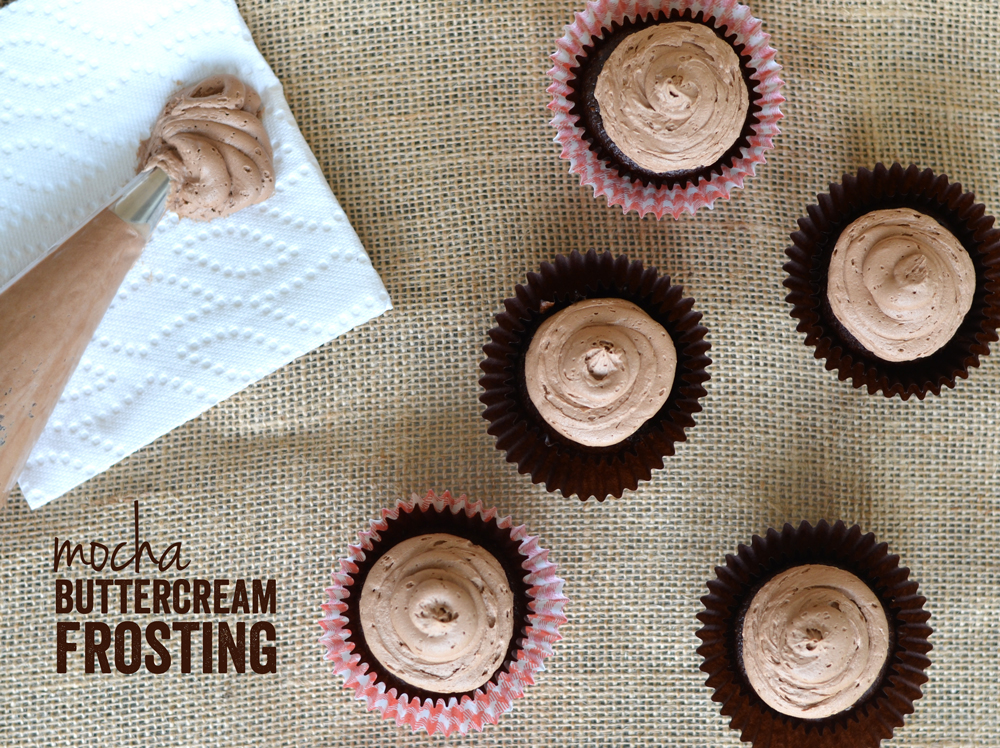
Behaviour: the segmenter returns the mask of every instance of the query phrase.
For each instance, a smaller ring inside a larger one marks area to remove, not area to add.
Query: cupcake
[[[532,682],[560,636],[557,628],[564,623],[562,585],[545,549],[521,526],[513,526],[510,517],[497,518],[495,509],[484,510],[480,502],[429,493],[423,500],[399,501],[365,530],[333,576],[321,624],[327,659],[355,695],[384,718],[431,734],[476,731],[496,722]]]
[[[780,532],[773,529],[737,549],[708,583],[710,594],[701,599],[706,608],[697,616],[704,625],[696,634],[704,643],[698,648],[713,696],[743,740],[762,746],[826,748],[874,748],[903,724],[927,679],[930,627],[917,584],[886,546],[856,526],[820,521],[815,527],[804,521],[797,529],[788,523]]]
[[[506,459],[548,490],[581,499],[615,497],[651,478],[651,470],[663,468],[663,458],[674,453],[674,443],[685,439],[685,429],[694,426],[693,414],[701,410],[700,400],[706,393],[709,342],[693,303],[669,278],[628,258],[592,250],[585,255],[576,252],[542,264],[539,273],[528,273],[526,285],[517,285],[514,297],[507,299],[484,348],[481,403],[497,448],[506,452]]]
[[[669,213],[675,218],[727,198],[765,161],[764,152],[772,148],[782,101],[779,69],[761,22],[736,0],[651,0],[639,3],[622,0],[598,0],[589,4],[557,43],[549,90],[562,158],[570,160],[570,170],[612,205],[620,205],[624,212],[653,213],[658,219]]]
[[[908,399],[912,394],[921,399],[929,392],[938,395],[942,386],[952,387],[987,355],[1000,321],[1000,231],[993,229],[994,219],[975,198],[945,176],[898,163],[843,176],[799,221],[800,230],[792,234],[793,245],[787,249],[787,298],[807,346],[815,346],[815,357],[826,359],[826,369],[837,369],[841,380],[850,378],[854,387]]]

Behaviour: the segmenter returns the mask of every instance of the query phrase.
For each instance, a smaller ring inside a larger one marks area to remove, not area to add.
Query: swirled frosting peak
[[[139,156],[140,170],[160,166],[170,177],[172,187],[167,207],[182,217],[205,221],[230,214],[268,198],[274,191],[273,153],[268,135],[260,119],[263,109],[260,97],[253,89],[231,75],[216,75],[175,93],[168,101],[153,128],[150,138],[140,146]]]
[[[852,222],[839,236],[830,260],[827,289],[831,309],[842,325],[869,351],[883,360],[895,362],[908,361],[931,355],[952,338],[971,307],[976,287],[975,269],[968,253],[953,234],[931,217],[912,209],[902,208],[872,211]]]
[[[802,565],[786,570],[768,581],[754,596],[744,618],[742,633],[742,656],[745,672],[755,692],[770,706],[783,714],[804,719],[823,719],[851,708],[876,682],[888,657],[889,627],[883,606],[869,587],[855,575],[838,568],[822,565]]]
[[[513,597],[502,566],[491,553],[470,541],[443,532],[409,538],[383,553],[368,574],[361,593],[359,612],[365,640],[375,658],[396,677],[421,689],[439,693],[462,693],[476,689],[489,681],[506,657],[513,631]]]
[[[530,399],[540,414],[556,431],[577,443],[589,446],[611,446],[630,436],[664,405],[672,388],[677,362],[676,348],[668,332],[637,305],[619,298],[595,298],[576,303],[546,319],[532,338],[525,360],[525,380]]]
[[[740,60],[734,48],[704,24],[677,21],[655,24],[632,34],[619,44],[604,63],[594,90],[606,134],[624,154],[641,167],[657,173],[696,169],[714,164],[737,140],[743,127],[749,107],[749,95],[740,68]]]

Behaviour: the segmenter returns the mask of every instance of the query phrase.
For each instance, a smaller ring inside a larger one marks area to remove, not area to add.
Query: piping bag
[[[0,290],[0,509],[4,505],[44,427],[129,270],[138,259],[152,231],[163,216],[170,189],[170,180],[164,169],[154,167],[137,175],[102,211]]]

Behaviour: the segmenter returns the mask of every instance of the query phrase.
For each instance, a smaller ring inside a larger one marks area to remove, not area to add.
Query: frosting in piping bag
[[[171,178],[171,192],[167,207],[182,217],[203,221],[230,214],[266,199],[274,192],[273,152],[268,135],[261,122],[262,106],[260,95],[232,75],[216,75],[182,90],[170,98],[153,128],[150,138],[142,143],[139,152],[140,171],[159,165]]]
[[[886,361],[909,361],[932,354],[952,338],[972,305],[976,282],[972,260],[955,236],[930,216],[906,208],[873,211],[858,218],[840,234],[830,260],[827,292],[832,311],[843,325],[867,350]]]
[[[577,443],[589,446],[611,446],[630,436],[662,407],[671,392],[677,361],[676,349],[668,332],[637,305],[619,298],[595,298],[576,303],[546,319],[533,337],[525,361],[525,379],[529,397],[542,417],[558,432]]]
[[[359,611],[366,643],[379,662],[401,680],[423,689],[440,693],[464,693],[485,684],[504,662],[513,632],[513,598],[503,567],[487,550],[467,540],[443,532],[410,538],[385,551],[368,574],[360,598]]]
[[[888,657],[889,628],[884,609],[872,590],[855,575],[838,568],[822,565],[802,565],[782,572],[769,581],[756,593],[744,618],[742,649],[744,669],[754,690],[769,705],[783,714],[804,719],[821,719],[850,709],[876,681]]]
[[[593,92],[598,102],[605,131],[622,152],[641,167],[659,173],[701,168],[715,163],[740,136],[749,106],[749,95],[741,73],[739,57],[731,45],[702,24],[677,21],[657,24],[632,34],[617,46],[604,64]]]

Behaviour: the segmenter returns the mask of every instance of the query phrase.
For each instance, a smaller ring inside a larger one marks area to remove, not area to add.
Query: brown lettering
[[[142,663],[141,653],[141,645],[142,633],[137,623],[130,621],[126,621],[119,624],[115,630],[115,666],[119,673],[132,674],[137,672]],[[130,658],[126,663],[125,654],[126,650],[125,633],[129,633],[130,645]]]
[[[107,650],[112,640],[110,627],[104,623],[89,621],[84,624],[85,644],[85,673],[95,673],[95,658],[99,661],[102,673],[110,673],[111,669],[107,655]],[[98,631],[100,635],[100,641],[95,641],[95,635]]]
[[[190,592],[190,585],[188,581],[183,579],[173,581],[173,605],[175,613],[186,614],[190,609],[191,605],[189,600],[185,599],[182,601],[179,594],[182,587],[186,597]]]
[[[146,641],[159,656],[160,661],[157,665],[152,654],[145,656],[145,664],[147,671],[156,674],[163,674],[170,668],[171,658],[169,651],[156,636],[157,632],[163,640],[170,639],[170,629],[165,622],[157,621],[148,625],[145,633]]]
[[[113,580],[109,579],[98,579],[94,581],[101,592],[101,613],[106,614],[108,613],[108,588],[113,585]]]
[[[206,622],[202,624],[203,640],[203,648],[202,652],[203,668],[203,673],[209,674],[213,673],[213,648],[212,623]]]
[[[181,632],[181,669],[182,673],[191,673],[191,633],[197,630],[200,625],[196,622],[174,622],[172,625],[172,630]]]
[[[202,613],[207,614],[211,612],[208,602],[208,597],[212,588],[207,580],[201,579],[194,579],[193,604],[193,613],[196,614]]]
[[[92,579],[85,580],[77,579],[75,583],[76,595],[76,611],[83,614],[90,613],[93,608],[94,592],[94,584]],[[84,589],[86,589],[86,603],[84,603]],[[86,581],[86,585],[84,587],[84,581]]]
[[[261,674],[276,673],[276,646],[260,647],[261,631],[266,634],[266,641],[273,642],[276,638],[276,632],[274,627],[271,623],[265,621],[252,624],[250,635],[250,650],[251,668],[254,673]],[[266,656],[262,663],[260,656],[262,652]]]
[[[169,602],[170,590],[170,583],[166,580],[156,578],[153,582],[153,600],[152,604],[154,613],[161,613],[170,614]]]
[[[275,614],[276,606],[276,582],[272,579],[267,581],[266,588],[262,586],[260,580],[254,579],[252,583],[253,591],[253,613]]]
[[[230,611],[226,606],[227,594],[224,588],[229,583],[229,579],[216,579],[214,582],[214,614],[225,614]]]
[[[150,611],[149,607],[145,604],[148,596],[144,588],[150,583],[150,579],[138,579],[134,581],[134,612],[137,614],[148,614]]]
[[[245,635],[245,623],[241,621],[236,624],[237,628],[236,641],[233,640],[231,629],[227,623],[219,622],[219,673],[228,673],[227,660],[231,658],[237,673],[245,673],[246,646]]]
[[[79,622],[69,622],[59,621],[57,625],[57,673],[67,673],[67,653],[76,651],[77,645],[73,642],[69,641],[67,637],[69,631],[74,631],[79,630],[80,626]]]
[[[71,613],[73,606],[73,585],[71,580],[61,578],[56,580],[56,595],[55,610],[56,614],[62,614]]]

